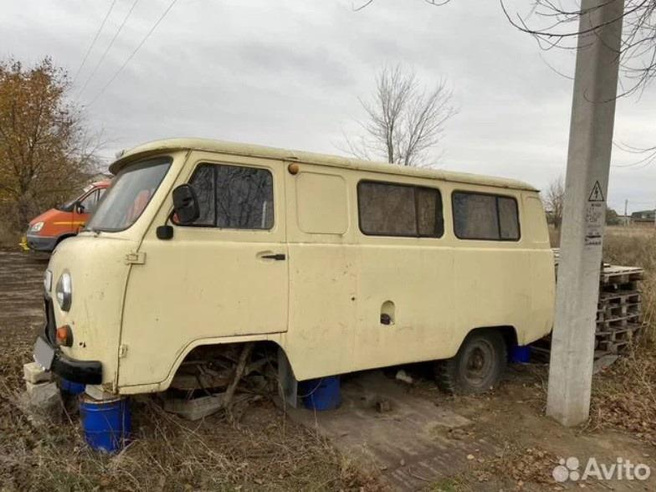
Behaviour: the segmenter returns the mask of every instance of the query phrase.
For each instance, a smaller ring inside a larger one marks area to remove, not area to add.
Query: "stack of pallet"
[[[641,296],[638,283],[643,279],[643,269],[635,267],[609,266],[605,265],[601,273],[599,302],[598,303],[596,337],[596,349],[603,354],[607,353],[616,354],[621,352],[635,337],[642,327],[641,316]]]
[[[638,335],[643,325],[641,315],[641,294],[638,283],[643,279],[643,268],[633,267],[616,266],[604,263],[601,270],[599,297],[596,323],[595,360],[609,354],[621,354]],[[532,351],[536,355],[548,358],[550,340],[550,336],[533,344]],[[555,267],[557,276],[559,259],[559,249],[554,249]]]

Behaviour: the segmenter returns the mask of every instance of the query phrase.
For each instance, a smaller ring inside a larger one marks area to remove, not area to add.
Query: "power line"
[[[84,56],[82,61],[73,78],[74,83],[86,62],[99,36],[103,29],[105,24],[113,9],[117,1],[118,0],[113,0],[102,22],[95,35]]]
[[[127,13],[119,27],[97,63],[89,76],[86,80],[82,88],[79,93],[80,96],[84,91],[93,77],[97,72],[102,63],[126,24],[133,11],[137,4],[138,4],[139,0],[134,0],[131,7]]]
[[[96,96],[89,104],[88,106],[92,105],[103,95],[105,91],[125,68],[135,55],[139,51],[176,3],[179,0],[172,0],[167,8],[147,33],[143,38],[139,44],[133,51],[121,66],[114,74]]]

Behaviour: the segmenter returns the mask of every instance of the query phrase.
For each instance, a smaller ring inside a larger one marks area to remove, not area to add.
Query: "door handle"
[[[277,261],[282,261],[286,260],[286,255],[281,253],[277,254],[265,254],[259,255],[260,260],[261,259],[269,259]]]

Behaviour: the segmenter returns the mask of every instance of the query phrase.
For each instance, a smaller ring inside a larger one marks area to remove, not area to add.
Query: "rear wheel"
[[[436,363],[436,378],[438,386],[444,391],[451,394],[478,394],[486,392],[497,385],[502,375],[506,365],[507,349],[503,336],[496,330],[485,330],[472,333],[466,337],[455,357]]]

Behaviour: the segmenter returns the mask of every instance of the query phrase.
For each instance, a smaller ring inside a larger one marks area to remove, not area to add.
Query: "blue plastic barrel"
[[[300,395],[306,408],[319,411],[331,410],[336,408],[341,404],[340,381],[339,376],[333,376],[301,382],[299,386]]]
[[[513,346],[510,351],[510,361],[513,363],[526,363],[530,362],[530,357],[531,353],[530,346]]]
[[[79,395],[85,391],[85,384],[80,383],[76,383],[62,378],[60,382],[60,389],[64,392],[74,395]]]
[[[82,418],[82,423],[86,441],[92,449],[109,453],[113,453],[122,449],[127,442],[131,431],[131,415],[128,400],[123,398],[101,401],[94,400],[87,395],[82,395],[80,402],[80,410]]]

